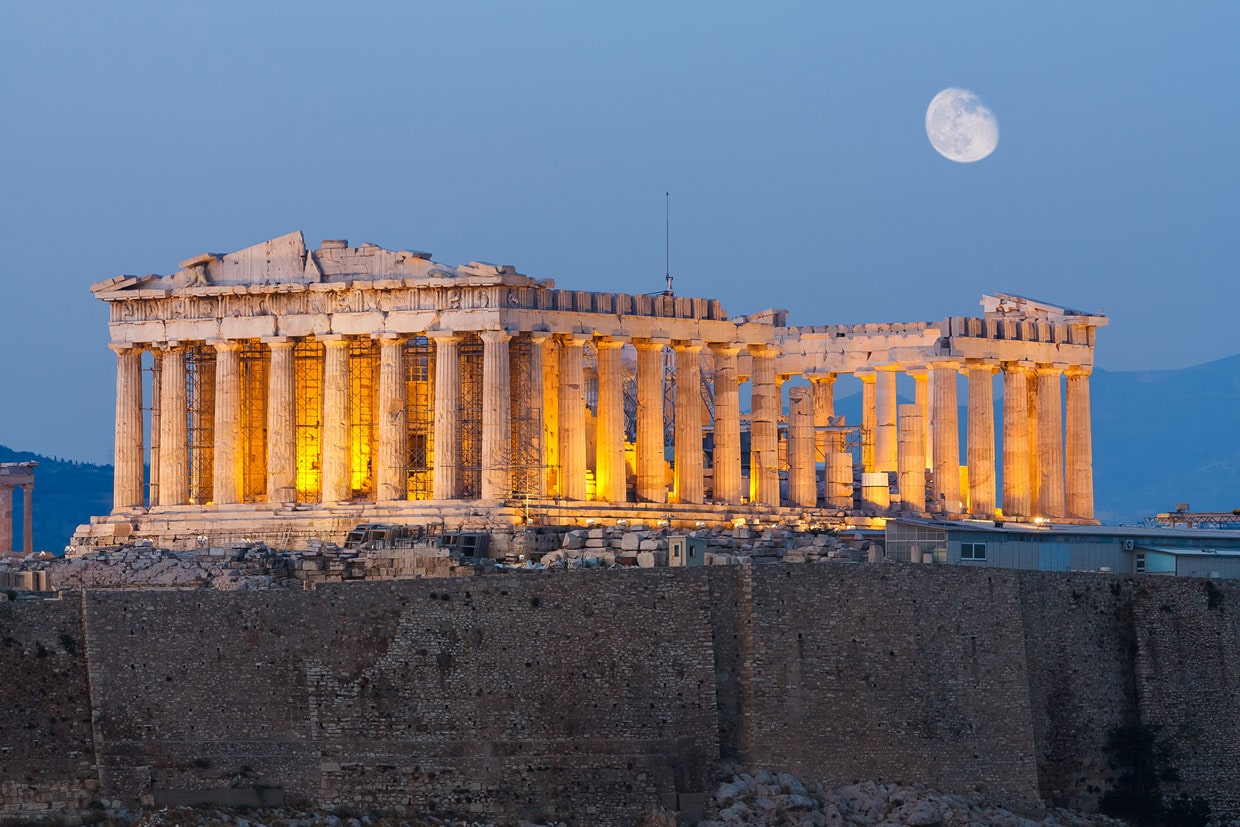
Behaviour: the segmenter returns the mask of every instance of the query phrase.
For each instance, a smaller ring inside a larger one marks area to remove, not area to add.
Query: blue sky
[[[1178,368],[1239,352],[1236,229],[1240,224],[1239,4],[1139,2],[1085,3],[258,3],[0,3],[0,277],[4,280],[1,442],[15,448],[97,461],[110,460],[114,374],[103,305],[89,297],[89,283],[121,273],[168,272],[194,253],[237,249],[298,228],[314,246],[324,237],[427,250],[445,262],[490,260],[579,289],[653,291],[664,286],[664,191],[672,192],[671,264],[678,294],[717,296],[734,315],[774,306],[790,308],[792,323],[928,320],[975,313],[982,292],[1016,292],[1112,316],[1099,338],[1098,365],[1109,370]],[[924,135],[924,110],[936,92],[951,85],[977,92],[1000,121],[999,149],[981,163],[957,165],[935,154]]]

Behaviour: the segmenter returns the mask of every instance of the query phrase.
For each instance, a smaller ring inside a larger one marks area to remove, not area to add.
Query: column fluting
[[[457,499],[459,491],[460,463],[459,459],[461,382],[459,347],[460,338],[456,333],[448,331],[433,331],[427,335],[435,344],[435,392],[433,438],[433,474],[432,495],[435,500]]]
[[[597,341],[598,367],[598,386],[596,428],[596,460],[595,475],[597,499],[608,502],[627,502],[627,479],[625,457],[624,413],[622,349],[625,341],[618,339],[602,338]]]
[[[961,513],[959,445],[956,378],[959,365],[955,362],[935,362],[930,365],[932,387],[931,414],[933,426],[934,474],[934,499],[936,509],[947,514]]]
[[[966,444],[969,486],[969,512],[974,515],[993,518],[996,506],[995,463],[995,442],[993,377],[997,369],[996,365],[970,363],[965,369],[968,380],[967,440]]]
[[[511,380],[509,355],[511,334],[504,330],[487,330],[480,333],[483,343],[482,491],[482,499],[506,499],[512,496]]]
[[[141,375],[141,357],[143,348],[133,345],[114,344],[109,346],[117,355],[115,440],[114,445],[114,511],[144,507],[144,467],[143,418],[142,411],[143,391]]]
[[[1003,459],[1003,488],[1002,509],[1005,516],[1016,517],[1031,515],[1032,502],[1030,492],[1027,371],[1027,367],[1016,363],[1008,363],[1003,366],[1004,390]]]
[[[213,341],[216,353],[213,464],[213,500],[216,505],[239,504],[243,499],[243,457],[241,447],[241,378],[240,357],[241,343],[235,340]]]
[[[663,350],[666,343],[658,340],[639,340],[634,342],[637,354],[637,497],[639,501],[662,503],[667,500],[664,448],[664,395]]]
[[[1053,365],[1039,365],[1037,374],[1038,420],[1039,514],[1048,518],[1057,518],[1065,516],[1064,462],[1061,379],[1062,369]]]
[[[737,356],[741,348],[740,344],[718,343],[710,345],[714,360],[713,400],[714,404],[714,442],[712,460],[713,500],[739,505],[744,495],[741,460],[739,389]]]
[[[160,467],[159,506],[175,506],[188,504],[189,494],[187,383],[184,347],[170,342],[162,351],[160,393]]]
[[[587,474],[587,451],[585,427],[584,360],[583,346],[587,338],[583,335],[572,334],[559,337],[559,417],[560,435],[559,458],[561,493],[566,499],[584,501],[588,497]]]
[[[1083,520],[1094,520],[1094,509],[1092,457],[1092,435],[1090,401],[1090,367],[1076,367],[1067,371],[1066,424],[1066,462],[1067,480],[1066,517]]]
[[[776,349],[764,346],[750,346],[752,362],[751,393],[752,417],[750,451],[750,502],[779,507],[780,501],[778,466],[778,439],[777,426],[781,406],[775,379],[775,358],[778,353]]]
[[[407,451],[408,423],[406,401],[406,382],[404,362],[406,338],[392,334],[385,334],[380,337],[376,474],[376,500],[382,502],[405,500],[408,492]]]

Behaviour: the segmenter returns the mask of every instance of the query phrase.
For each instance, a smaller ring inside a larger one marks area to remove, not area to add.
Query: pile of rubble
[[[844,559],[858,561],[868,559],[878,547],[876,542],[851,534],[838,535],[816,530],[804,531],[782,526],[764,527],[739,526],[709,529],[704,527],[681,535],[662,527],[652,528],[622,525],[613,527],[594,527],[571,529],[564,534],[561,549],[542,556],[539,562],[550,567],[589,567],[634,566],[646,568],[668,565],[669,540],[675,536],[683,536],[703,547],[705,565],[779,562],[802,563]]]
[[[734,827],[738,825],[788,825],[792,827],[864,827],[868,825],[923,827],[963,827],[974,825],[999,825],[1003,827],[1093,827],[1097,825],[1121,825],[1125,822],[1098,815],[1088,816],[1062,809],[1049,810],[1040,820],[1015,813],[995,803],[976,798],[933,791],[920,784],[909,786],[868,781],[832,790],[819,783],[809,786],[793,775],[759,771],[752,773],[738,772],[720,784],[712,800],[708,802],[704,819],[699,822],[700,827]]]

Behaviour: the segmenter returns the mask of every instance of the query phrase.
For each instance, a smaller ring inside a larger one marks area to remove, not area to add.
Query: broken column
[[[834,395],[833,391],[836,373],[817,373],[811,372],[805,374],[805,378],[810,381],[813,394],[813,423],[815,430],[815,459],[825,461],[828,450],[828,442],[827,433],[822,429],[830,424],[830,420],[834,415]]]
[[[811,387],[798,386],[790,389],[789,394],[789,498],[791,507],[812,508],[817,505],[816,467],[814,455],[813,403]]]
[[[875,435],[877,423],[876,394],[876,371],[872,368],[862,368],[853,373],[862,383],[862,403],[863,407],[861,436],[862,442],[861,458],[863,472],[871,472],[875,470],[874,459]]]
[[[875,397],[874,470],[884,472],[894,472],[898,470],[897,404],[896,373],[899,365],[882,365],[876,370]]]
[[[922,412],[920,406],[915,404],[902,404],[898,406],[898,463],[899,469],[898,486],[903,504],[915,511],[920,512],[925,510],[925,487],[926,475],[925,471],[924,426]]]

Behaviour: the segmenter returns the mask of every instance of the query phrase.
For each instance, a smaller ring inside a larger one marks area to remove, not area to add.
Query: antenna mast
[[[665,296],[674,296],[673,284],[673,280],[670,274],[670,192],[665,192],[665,277],[667,286],[665,292]]]

